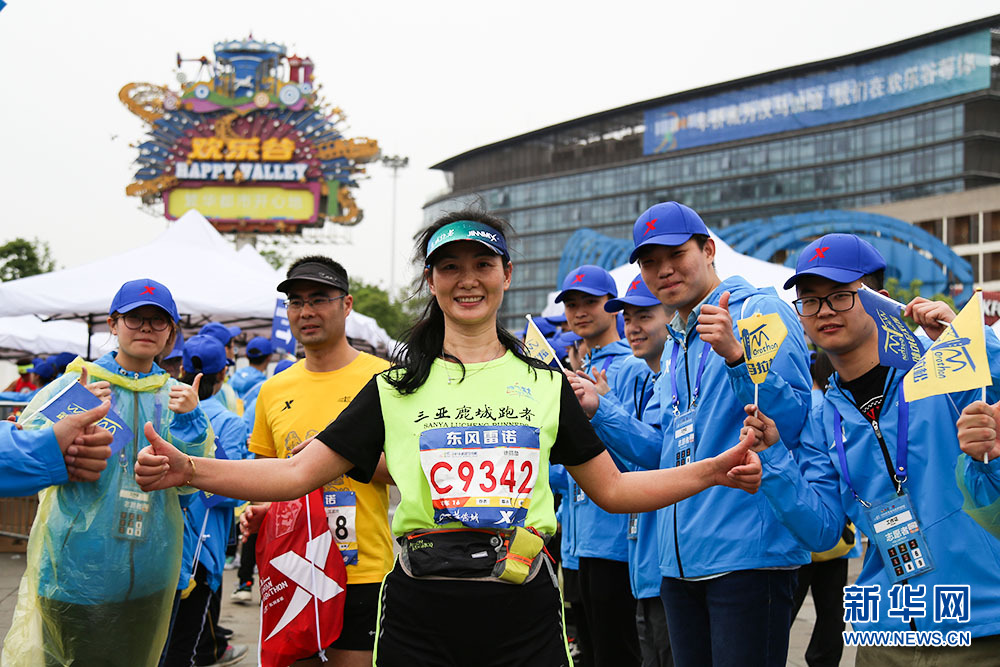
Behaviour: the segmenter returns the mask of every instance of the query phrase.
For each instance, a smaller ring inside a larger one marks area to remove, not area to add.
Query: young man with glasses
[[[748,406],[745,427],[755,433],[765,472],[761,489],[781,521],[813,551],[829,550],[837,541],[847,517],[870,538],[863,569],[854,586],[845,590],[845,618],[856,630],[888,631],[889,645],[859,645],[857,665],[994,665],[1000,652],[1000,543],[963,511],[963,498],[955,476],[971,489],[980,484],[1000,485],[1000,463],[968,460],[956,471],[960,448],[955,425],[960,410],[980,397],[980,389],[905,401],[901,388],[906,371],[880,365],[877,325],[856,296],[862,285],[881,291],[886,263],[877,250],[864,240],[850,234],[829,234],[809,244],[797,260],[796,273],[784,287],[797,287],[796,307],[807,335],[826,352],[836,372],[829,383],[822,407],[803,434],[797,459],[812,475],[807,483],[770,417],[777,409]],[[935,341],[956,315],[946,304],[916,297],[904,310]],[[972,645],[960,648],[930,644],[915,631],[971,631]],[[986,342],[992,380],[1000,376],[1000,343],[988,328]],[[914,644],[890,635],[913,630]],[[997,400],[996,383],[987,392]]]
[[[345,335],[345,322],[354,304],[348,288],[348,275],[340,264],[324,256],[309,256],[294,262],[277,289],[286,294],[287,315],[292,333],[305,350],[305,359],[263,382],[257,400],[255,421],[248,447],[257,457],[286,458],[303,442],[319,433],[347,407],[356,394],[373,376],[389,367],[388,362],[353,348]],[[372,664],[379,586],[394,561],[388,517],[387,473],[367,484],[358,482],[345,475],[324,486],[324,494],[335,494],[336,513],[328,512],[332,532],[348,567],[343,630],[338,640],[325,651],[332,667],[349,667]],[[255,507],[250,514],[259,526],[260,513]]]

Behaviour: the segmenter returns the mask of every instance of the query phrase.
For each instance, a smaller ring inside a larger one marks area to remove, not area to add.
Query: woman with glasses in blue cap
[[[181,562],[182,522],[177,490],[148,493],[139,488],[134,479],[134,466],[144,423],[188,454],[203,456],[212,453],[213,431],[198,405],[198,380],[191,386],[174,381],[153,360],[174,343],[179,315],[167,286],[145,278],[124,283],[112,300],[107,322],[118,341],[118,349],[91,363],[78,358],[68,365],[66,373],[41,390],[26,408],[22,422],[26,430],[43,428],[51,423],[37,410],[86,371],[90,379],[109,383],[111,407],[132,430],[133,439],[113,453],[98,481],[53,486],[42,491],[28,546],[28,560],[13,619],[3,647],[4,665],[118,665],[130,667],[156,664],[165,640]]]
[[[556,522],[548,476],[549,463],[563,463],[584,490],[609,512],[644,511],[667,505],[717,483],[756,492],[761,467],[741,443],[720,456],[679,469],[621,474],[589,425],[564,375],[527,355],[519,341],[496,320],[513,271],[507,247],[508,223],[480,211],[465,211],[446,215],[420,233],[418,251],[431,297],[393,368],[374,377],[330,426],[294,457],[278,460],[224,461],[190,458],[146,429],[152,445],[142,451],[135,474],[143,489],[157,489],[188,483],[223,495],[265,500],[296,498],[345,473],[361,481],[371,480],[383,452],[402,499],[392,522],[402,553],[383,583],[375,657],[376,665],[570,665],[562,619],[562,603],[544,541],[555,532]]]

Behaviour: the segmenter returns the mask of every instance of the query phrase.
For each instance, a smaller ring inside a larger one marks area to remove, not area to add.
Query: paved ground
[[[256,585],[254,592],[254,605],[236,605],[229,601],[229,595],[236,583],[235,571],[226,571],[224,575],[221,624],[236,631],[231,642],[249,645],[249,655],[241,664],[250,665],[256,663],[259,614],[259,595]],[[17,587],[25,566],[24,554],[12,553],[0,553],[0,636],[4,636],[9,628],[17,595]],[[815,617],[814,609],[811,598],[807,598],[792,628],[788,665],[796,667],[807,667],[803,657]],[[840,665],[854,665],[854,648],[847,648]],[[850,581],[854,580],[860,570],[861,559],[852,559],[850,571]]]

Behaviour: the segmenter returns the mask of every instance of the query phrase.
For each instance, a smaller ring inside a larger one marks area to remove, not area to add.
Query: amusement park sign
[[[358,223],[362,216],[350,191],[357,187],[356,177],[364,173],[363,164],[378,158],[378,142],[363,138],[346,139],[337,128],[344,118],[340,108],[325,109],[314,86],[313,64],[309,59],[286,55],[285,46],[251,39],[216,43],[214,63],[205,57],[194,60],[200,65],[194,81],[179,71],[180,92],[146,83],[131,83],[122,88],[119,97],[130,110],[148,123],[150,131],[139,145],[138,170],[126,191],[151,206],[162,200],[167,219],[175,219],[196,208],[222,232],[297,232],[305,225],[321,225],[328,221],[347,225]],[[186,61],[177,54],[178,69]]]

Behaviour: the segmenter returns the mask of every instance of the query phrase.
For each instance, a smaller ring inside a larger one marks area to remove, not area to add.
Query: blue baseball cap
[[[885,259],[870,243],[852,234],[834,233],[823,236],[807,245],[800,254],[796,264],[796,273],[785,282],[784,288],[789,289],[795,285],[802,276],[815,275],[823,277],[838,283],[850,283],[868,274],[886,268]]]
[[[642,279],[641,274],[639,274],[632,281],[624,297],[615,298],[610,300],[604,304],[604,309],[608,312],[613,312],[623,310],[626,305],[645,307],[660,305],[660,301],[650,291]]]
[[[614,280],[608,271],[601,267],[593,265],[582,265],[572,270],[567,274],[562,283],[561,291],[555,298],[556,303],[562,302],[569,292],[578,291],[597,296],[608,294],[612,297],[617,297],[617,289]]]
[[[565,357],[567,352],[567,347],[583,338],[571,331],[567,331],[556,335],[549,339],[550,344],[553,349],[560,358]]]
[[[139,279],[125,282],[115,295],[109,309],[109,316],[116,312],[124,314],[144,305],[151,305],[162,308],[176,323],[179,319],[178,310],[171,294],[166,286],[150,279]]]
[[[671,201],[657,204],[649,208],[638,217],[633,228],[633,239],[635,247],[629,258],[630,263],[636,262],[641,247],[648,245],[679,246],[690,239],[693,234],[709,235],[709,230],[698,214],[691,208],[679,203]]]
[[[544,317],[533,317],[532,320],[542,335],[547,339],[556,333],[556,326],[551,323]],[[527,326],[526,324],[522,337],[523,339],[527,332]]]
[[[172,350],[163,357],[162,361],[166,361],[182,357],[182,353],[184,345],[184,339],[182,330],[179,327],[177,333]]]
[[[428,241],[425,254],[429,266],[431,262],[431,256],[444,245],[458,241],[476,241],[486,246],[509,262],[510,257],[505,238],[501,232],[495,228],[482,222],[467,220],[461,220],[443,226],[435,232]]]
[[[246,353],[249,358],[256,358],[265,357],[273,353],[273,348],[271,342],[268,338],[258,336],[250,340],[246,347]]]
[[[241,329],[235,326],[229,327],[217,322],[210,322],[202,327],[199,331],[197,335],[206,335],[214,337],[224,345],[228,345],[233,338],[241,333]]]
[[[65,371],[66,366],[77,358],[77,354],[69,352],[63,352],[56,355],[52,358],[58,371],[61,372]]]
[[[216,338],[212,336],[199,334],[188,339],[184,345],[182,355],[184,370],[189,373],[199,373],[212,374],[217,373],[227,367],[227,359],[224,345]]]
[[[31,372],[37,374],[42,381],[47,383],[54,379],[58,373],[58,370],[55,363],[52,359],[48,359],[39,363],[34,364]]]
[[[567,322],[567,318],[565,312],[563,312],[557,315],[545,317],[546,321],[554,325],[564,324]]]
[[[273,375],[275,375],[293,366],[297,362],[287,359],[283,359],[277,363],[274,370]]]

